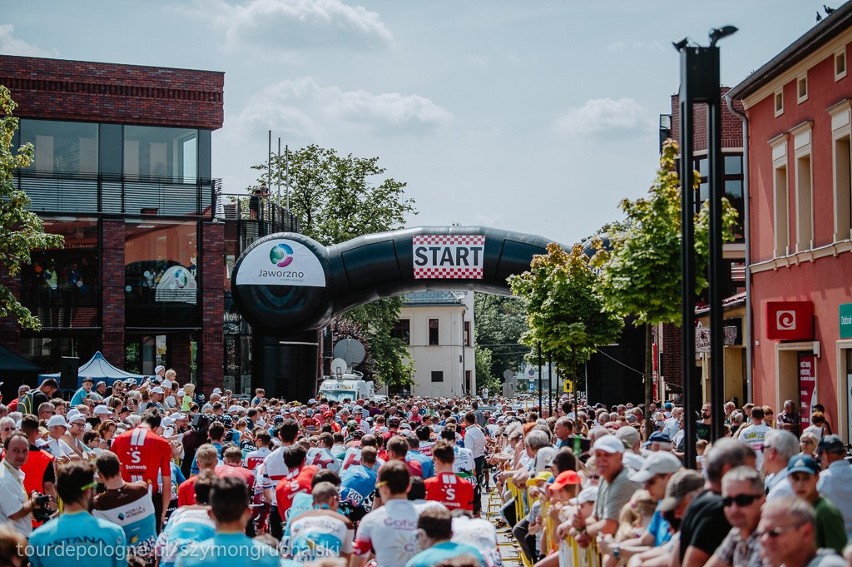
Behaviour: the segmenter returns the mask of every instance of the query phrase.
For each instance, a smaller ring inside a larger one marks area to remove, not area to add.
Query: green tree
[[[403,228],[407,215],[417,214],[413,200],[405,196],[406,183],[384,176],[385,169],[380,166],[378,157],[362,158],[351,155],[341,156],[333,149],[310,145],[279,158],[275,155],[271,161],[271,171],[267,171],[267,164],[260,164],[252,167],[262,172],[257,185],[249,188],[249,192],[255,190],[270,177],[275,182],[289,187],[289,209],[300,221],[300,232],[325,245],[340,243],[367,234]],[[390,335],[403,301],[399,298],[385,298],[347,312],[342,318],[356,324],[362,338],[369,355],[361,366],[367,376],[397,388],[410,384],[414,369],[406,346],[402,341]],[[281,195],[281,205],[285,204],[286,195]]]
[[[521,335],[527,330],[526,319],[526,308],[523,302],[515,297],[476,293],[474,297],[474,308],[476,348],[487,348],[490,352],[490,361],[489,374],[500,382],[506,369],[516,371],[522,369],[525,355],[529,350],[520,343]],[[477,369],[477,384],[483,383],[479,369]],[[496,390],[489,386],[490,391]]]
[[[17,105],[12,99],[9,90],[0,84],[0,169],[0,235],[0,266],[11,279],[18,276],[22,265],[29,262],[33,249],[56,248],[62,246],[63,240],[62,236],[45,233],[42,221],[36,214],[27,210],[30,200],[26,192],[16,188],[14,177],[16,170],[30,166],[33,161],[34,150],[31,144],[25,144],[16,150],[13,147],[13,138],[20,121],[12,114]],[[14,317],[23,328],[40,329],[40,322],[29,310],[16,299],[8,287],[0,284],[0,317]]]
[[[664,323],[681,324],[681,196],[679,175],[675,169],[679,146],[670,139],[664,145],[660,159],[660,166],[647,197],[632,201],[624,199],[620,205],[627,219],[610,233],[610,250],[600,249],[592,262],[603,270],[599,284],[600,294],[604,297],[607,310],[625,317],[633,316],[637,325],[646,325],[646,347],[645,390],[646,404],[651,402],[652,387],[651,374],[651,326]],[[709,256],[709,205],[706,201],[695,218],[696,264],[701,267],[707,264]],[[727,200],[723,199],[723,232],[726,242],[733,239],[737,213]],[[707,279],[704,270],[696,273],[696,295],[707,287]],[[697,187],[700,178],[695,171],[693,185]]]
[[[492,351],[488,348],[475,345],[475,367],[477,387],[480,391],[484,387],[488,388],[489,392],[498,393],[501,391],[501,378],[495,375],[492,370],[493,366]]]
[[[534,256],[529,271],[510,277],[509,281],[512,292],[526,301],[528,330],[520,337],[523,344],[536,348],[540,345],[542,352],[551,354],[553,361],[564,375],[574,376],[581,365],[587,361],[596,350],[598,345],[611,343],[617,339],[623,325],[622,318],[604,309],[604,302],[597,290],[597,275],[590,265],[589,258],[584,252],[582,246],[576,245],[568,252],[555,242],[547,245],[547,254]]]

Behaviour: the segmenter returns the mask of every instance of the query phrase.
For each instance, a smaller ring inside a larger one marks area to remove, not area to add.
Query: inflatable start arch
[[[546,253],[547,238],[486,227],[453,227],[419,227],[364,236],[328,248],[298,233],[279,233],[257,240],[243,253],[232,271],[232,291],[237,311],[252,325],[254,334],[253,369],[255,380],[271,394],[304,401],[314,394],[318,356],[315,331],[327,325],[332,318],[354,307],[382,298],[423,290],[464,288],[496,294],[509,294],[507,277],[527,271],[534,255]]]

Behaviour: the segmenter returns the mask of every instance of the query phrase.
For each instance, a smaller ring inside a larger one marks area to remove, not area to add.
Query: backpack
[[[28,414],[35,414],[37,408],[34,407],[34,392],[31,390],[19,396],[17,410],[18,411],[25,415]]]

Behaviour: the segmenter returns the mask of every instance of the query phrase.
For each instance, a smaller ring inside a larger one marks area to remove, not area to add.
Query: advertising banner
[[[814,314],[814,307],[812,301],[768,301],[766,305],[766,313],[767,337],[771,340],[793,340],[804,341],[813,340],[814,332],[813,318]]]
[[[483,279],[485,235],[420,235],[413,237],[413,271],[415,279]]]
[[[799,375],[800,408],[801,426],[802,430],[810,425],[810,416],[812,406],[817,402],[816,395],[815,356],[812,354],[802,354],[798,355]]]
[[[253,249],[242,261],[237,276],[236,285],[248,285],[326,287],[325,272],[319,260],[311,250],[301,243],[287,239],[269,240]]]

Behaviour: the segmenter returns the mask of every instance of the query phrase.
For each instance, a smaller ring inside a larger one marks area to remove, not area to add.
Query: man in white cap
[[[105,381],[98,381],[95,385],[91,393],[90,391],[89,398],[91,399],[96,403],[102,403],[104,398],[106,395],[107,386]]]
[[[113,411],[107,406],[103,404],[100,404],[95,407],[93,411],[94,416],[98,418],[102,422],[111,419],[113,415]]]
[[[177,407],[177,401],[173,393],[175,383],[168,379],[166,379],[162,382],[161,387],[164,391],[163,406],[167,409],[173,409]]]
[[[629,470],[623,465],[623,455],[625,451],[624,443],[613,435],[605,435],[596,441],[592,448],[592,453],[595,458],[597,468],[602,478],[592,517],[584,518],[577,516],[574,527],[579,531],[578,543],[585,544],[599,535],[608,534],[615,534],[618,528],[618,519],[622,507],[629,502],[634,492],[640,488],[639,484],[629,479]]]
[[[616,561],[623,560],[627,562],[631,556],[665,544],[671,539],[670,524],[663,518],[659,504],[665,496],[666,487],[671,477],[682,468],[680,460],[671,453],[661,452],[653,452],[644,461],[639,471],[630,474],[629,479],[634,482],[641,484],[649,493],[651,497],[658,505],[647,528],[641,536],[625,540],[619,544],[613,541],[612,536],[605,536],[600,547],[603,554],[610,555]]]
[[[156,386],[150,390],[151,400],[148,405],[146,409],[150,409],[155,408],[163,412],[163,406],[162,402],[164,398],[165,393],[162,387]]]
[[[66,417],[69,427],[64,439],[71,448],[74,453],[81,457],[85,457],[87,453],[87,449],[82,441],[82,437],[85,430],[86,422],[86,418],[83,414],[76,410],[71,410]]]
[[[62,438],[65,436],[68,426],[64,416],[58,415],[53,415],[47,422],[47,427],[49,434],[48,440],[41,448],[53,455],[57,462],[67,462],[75,453],[67,443]]]

